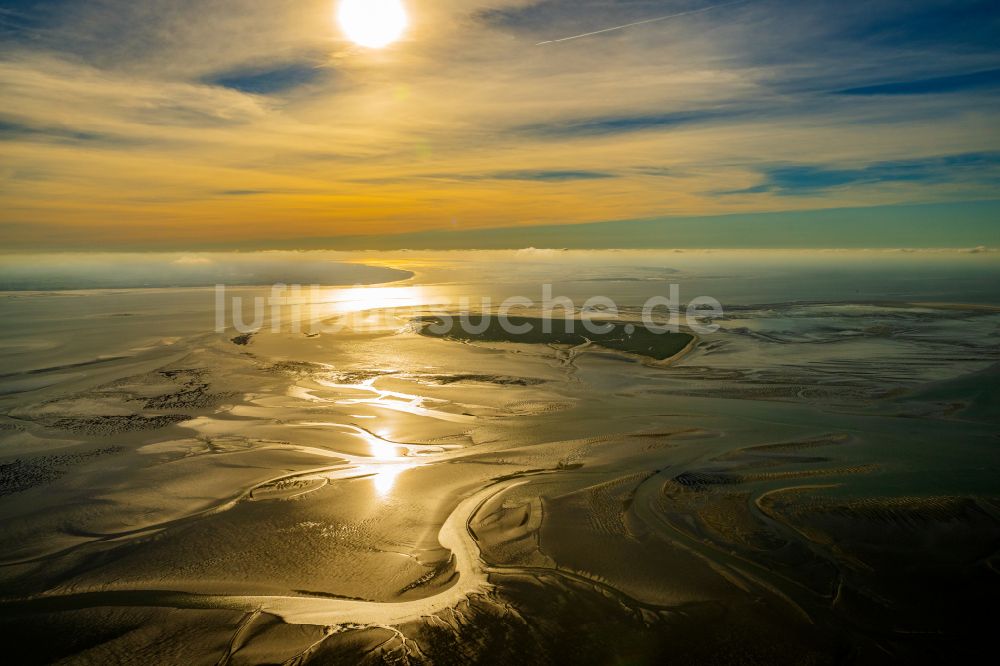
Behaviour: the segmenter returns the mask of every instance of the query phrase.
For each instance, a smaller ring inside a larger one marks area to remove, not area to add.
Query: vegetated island
[[[448,322],[442,316],[425,316],[416,319],[420,334],[428,337],[473,342],[495,342],[578,346],[590,342],[606,349],[640,355],[660,361],[668,360],[687,350],[696,340],[695,335],[679,332],[655,332],[639,322],[599,320],[590,319],[592,328],[600,327],[601,332],[595,333],[585,328],[583,320],[554,319],[507,316],[508,328],[526,329],[522,332],[512,333],[504,328],[499,317],[491,314],[487,327],[481,332],[471,332],[464,330],[457,316],[452,317],[450,329],[444,330]],[[474,315],[470,321],[475,328],[481,328],[480,318]],[[572,322],[571,332],[567,332],[567,322]]]

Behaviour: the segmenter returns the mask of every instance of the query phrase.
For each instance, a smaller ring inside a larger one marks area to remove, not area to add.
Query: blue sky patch
[[[989,88],[1000,88],[1000,69],[994,69],[971,73],[914,80],[889,82],[840,90],[837,94],[862,96],[877,95],[909,95],[950,93]]]
[[[906,161],[889,161],[858,168],[835,168],[816,165],[784,165],[768,167],[762,170],[765,182],[750,188],[725,192],[721,194],[747,194],[770,193],[789,196],[812,194],[843,187],[872,185],[897,182],[926,183],[963,182],[986,183],[999,181],[1000,153],[969,153],[964,154]]]
[[[214,75],[206,79],[206,83],[220,86],[247,93],[265,95],[279,94],[314,82],[323,77],[325,71],[311,62],[282,65],[268,68],[245,68]]]

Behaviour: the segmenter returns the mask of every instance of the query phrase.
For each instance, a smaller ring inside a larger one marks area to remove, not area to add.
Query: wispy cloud
[[[617,31],[678,19],[724,8],[750,1],[751,0],[735,0],[733,1],[679,12],[631,22],[626,24],[604,28],[584,33],[539,42],[536,46],[542,46],[556,44],[585,38],[594,37]]]
[[[487,178],[499,180],[554,182],[583,181],[616,178],[615,174],[605,172],[572,170],[542,170],[530,171],[509,171],[490,174]]]

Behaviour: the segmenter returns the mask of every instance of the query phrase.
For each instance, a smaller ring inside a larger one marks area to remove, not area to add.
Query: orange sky
[[[951,95],[841,95],[828,92],[887,78],[898,80],[931,75],[892,58],[872,74],[873,48],[835,53],[808,45],[826,36],[820,16],[787,8],[781,19],[803,34],[784,34],[760,24],[775,19],[776,3],[751,3],[562,44],[536,46],[537,41],[706,3],[583,3],[517,0],[408,2],[412,24],[402,40],[379,51],[346,42],[335,21],[332,1],[272,2],[256,0],[109,3],[69,3],[32,24],[31,35],[9,32],[0,53],[0,151],[0,238],[12,247],[45,247],[54,237],[78,246],[153,243],[159,238],[198,244],[278,238],[314,238],[628,219],[996,198],[999,139],[993,93],[961,90]],[[960,72],[983,69],[971,48],[964,58],[944,63]]]

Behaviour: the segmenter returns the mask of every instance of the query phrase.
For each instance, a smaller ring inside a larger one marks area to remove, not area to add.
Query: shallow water
[[[0,295],[0,525],[0,627],[25,639],[23,661],[106,660],[141,653],[147,663],[310,663],[384,661],[610,662],[707,661],[738,653],[752,663],[862,661],[960,653],[987,637],[987,620],[975,608],[999,592],[1000,509],[997,364],[1000,355],[1000,264],[990,256],[953,253],[571,253],[565,252],[360,254],[356,261],[414,272],[412,280],[383,286],[326,288],[303,296],[309,307],[279,309],[279,331],[267,329],[235,345],[236,331],[216,332],[213,289],[23,292]],[[435,340],[419,335],[412,321],[427,314],[494,308],[511,295],[541,300],[543,282],[579,305],[596,294],[614,299],[624,319],[637,319],[646,299],[679,284],[684,298],[715,296],[727,311],[690,352],[668,365],[599,348]],[[312,337],[290,325],[302,319],[342,330]],[[246,306],[269,289],[231,288]]]

